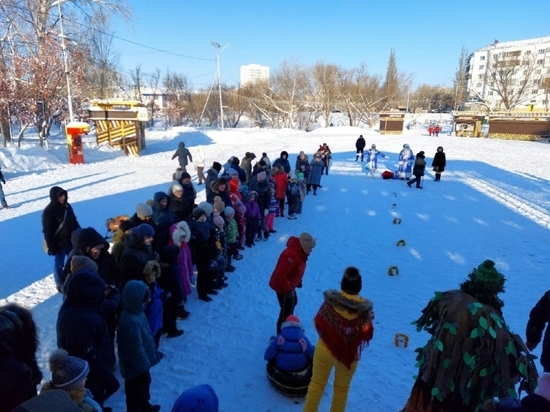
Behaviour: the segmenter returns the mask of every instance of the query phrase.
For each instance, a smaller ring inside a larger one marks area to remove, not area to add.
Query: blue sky
[[[369,73],[384,76],[391,48],[395,50],[398,70],[412,75],[413,87],[422,83],[451,85],[462,47],[471,52],[497,40],[502,42],[550,35],[550,0],[525,1],[507,0],[463,0],[459,1],[439,0],[358,1],[354,0],[280,0],[276,1],[250,0],[128,0],[133,7],[135,19],[130,27],[118,23],[115,35],[121,38],[181,55],[177,56],[148,49],[120,40],[115,40],[115,46],[120,52],[120,66],[129,72],[139,63],[144,72],[151,72],[156,68],[185,74],[195,88],[210,86],[216,74],[216,51],[211,41],[224,45],[231,43],[221,54],[222,81],[230,85],[238,85],[240,65],[255,63],[269,66],[271,71],[278,69],[283,61],[296,61],[308,66],[318,61],[337,64],[345,68],[355,68],[364,62]]]

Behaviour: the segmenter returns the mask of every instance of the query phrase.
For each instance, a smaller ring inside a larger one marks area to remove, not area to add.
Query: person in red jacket
[[[275,196],[278,202],[280,211],[280,216],[284,218],[284,210],[286,190],[287,190],[288,178],[283,166],[278,163],[273,166],[272,173],[272,178],[275,183]]]
[[[280,308],[280,311],[277,323],[277,336],[281,331],[281,325],[288,316],[294,313],[294,309],[297,304],[296,288],[301,287],[307,259],[316,244],[316,240],[308,233],[303,233],[298,237],[292,236],[287,240],[286,248],[279,257],[275,268],[270,278],[269,285],[276,293]]]

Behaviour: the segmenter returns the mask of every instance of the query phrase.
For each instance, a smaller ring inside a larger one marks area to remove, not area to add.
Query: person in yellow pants
[[[315,317],[314,323],[320,337],[315,350],[313,361],[313,376],[309,386],[303,412],[318,412],[320,401],[332,369],[335,368],[334,389],[330,412],[345,412],[350,384],[356,369],[361,350],[373,338],[373,324],[374,314],[372,302],[359,296],[362,286],[362,280],[358,269],[354,267],[349,267],[345,270],[341,283],[341,291],[331,290],[324,291],[324,302]]]

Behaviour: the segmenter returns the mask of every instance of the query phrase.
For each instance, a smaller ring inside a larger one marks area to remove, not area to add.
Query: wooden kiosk
[[[405,113],[394,112],[396,113],[380,113],[380,121],[379,134],[392,134],[396,135],[398,134],[402,134],[403,130],[404,121]]]
[[[550,137],[550,113],[524,112],[510,113],[503,114],[495,113],[489,115],[489,128],[488,137],[492,138],[512,140],[535,141],[547,141]]]
[[[482,127],[483,121],[486,116],[485,114],[466,112],[455,112],[454,117],[454,127],[455,135],[461,137],[475,137],[477,138],[482,137]]]
[[[141,151],[146,147],[144,122],[148,121],[148,112],[144,104],[140,102],[134,101],[94,100],[91,107],[89,108],[90,120],[94,121],[96,126],[97,144],[107,143],[114,148],[121,148],[128,155],[139,155]]]

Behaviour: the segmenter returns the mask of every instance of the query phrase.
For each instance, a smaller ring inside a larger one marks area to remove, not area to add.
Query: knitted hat
[[[495,263],[490,260],[486,260],[468,275],[468,280],[460,284],[460,289],[464,292],[474,297],[482,303],[488,304],[499,310],[505,305],[497,296],[498,294],[504,292],[505,277],[495,269]]]
[[[362,279],[358,269],[354,267],[348,267],[344,272],[341,282],[341,288],[343,292],[354,295],[358,295],[362,288]]]
[[[213,162],[213,164],[212,169],[213,167],[216,171],[220,172],[222,168],[222,165],[218,162]]]
[[[260,181],[264,181],[266,178],[266,172],[264,171],[262,171],[257,174],[257,180]]]
[[[224,210],[224,215],[227,216],[233,215],[235,214],[235,210],[230,206],[226,206]]]
[[[217,215],[213,217],[213,222],[215,226],[219,228],[219,227],[223,227],[223,226],[225,223],[224,219],[219,215]]]
[[[300,244],[302,248],[302,249],[313,248],[316,246],[316,241],[312,236],[311,234],[305,232],[301,234],[300,233],[299,240]]]
[[[263,159],[262,159],[258,162],[259,166],[263,167],[267,166],[267,162]]]
[[[152,226],[148,224],[144,223],[145,224],[141,224],[133,229],[132,233],[138,240],[142,241],[146,238],[149,238],[154,237],[155,232]]]
[[[189,178],[190,180],[191,176],[188,172],[182,172],[181,176],[181,180],[188,178]]]
[[[129,220],[122,220],[119,224],[119,228],[122,232],[126,232],[126,231],[135,227],[134,223]]]
[[[544,398],[549,401],[550,401],[550,373],[544,373],[539,377],[538,381],[538,385],[534,392],[536,394],[543,397]]]
[[[204,210],[199,206],[200,207],[197,207],[193,210],[192,215],[195,220],[199,219],[200,217],[205,215],[206,214]]]
[[[152,216],[153,212],[151,206],[148,205],[144,203],[138,203],[136,207],[136,214],[140,219],[145,217]]]
[[[86,256],[74,255],[70,261],[70,265],[71,273],[75,273],[81,270],[87,269],[93,272],[97,272],[98,268],[97,264],[91,259]]]
[[[240,202],[236,205],[238,213],[244,215],[246,211],[246,206],[241,202]]]
[[[205,213],[208,217],[213,211],[213,206],[209,203],[205,201],[199,203],[198,208],[201,208]]]
[[[234,177],[238,177],[238,173],[235,169],[231,168],[227,171],[227,174],[231,177],[236,176]]]
[[[49,361],[50,369],[52,373],[52,382],[55,387],[66,391],[78,388],[83,383],[89,372],[89,366],[86,361],[77,357],[69,356],[67,351],[62,349],[58,349],[52,353]]]
[[[286,318],[286,322],[291,322],[300,323],[300,320],[296,315],[292,314],[293,315],[290,315]]]
[[[371,148],[376,148],[376,146],[377,145],[373,144],[372,143]]]
[[[213,207],[214,211],[220,212],[220,213],[224,210],[225,206],[225,204],[219,196],[215,196],[214,198],[214,202]]]

